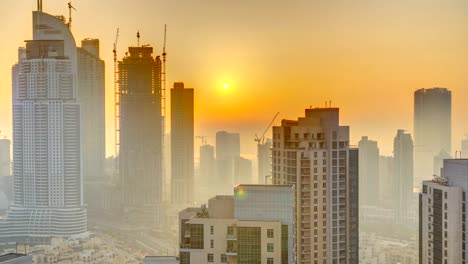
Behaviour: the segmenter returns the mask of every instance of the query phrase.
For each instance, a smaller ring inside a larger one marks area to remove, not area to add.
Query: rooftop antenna
[[[42,0],[37,0],[37,8],[38,10],[36,11],[41,12],[42,12]]]
[[[77,11],[76,8],[72,6],[71,2],[68,2],[69,14],[69,20],[68,27],[71,28],[72,16],[72,9],[76,11]],[[42,7],[42,4],[41,5]]]
[[[138,30],[136,37],[137,35],[137,47],[141,46],[140,45],[140,33]]]

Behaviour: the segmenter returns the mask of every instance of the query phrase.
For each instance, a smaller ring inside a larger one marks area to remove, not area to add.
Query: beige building
[[[349,127],[339,125],[339,108],[313,108],[305,110],[305,117],[301,117],[296,120],[282,120],[281,126],[273,126],[273,159],[272,178],[274,184],[296,184],[296,225],[297,263],[330,264],[338,263],[343,264],[358,263],[358,150],[349,148]]]
[[[284,263],[295,263],[294,254],[294,235],[289,232],[293,230],[294,218],[294,188],[290,185],[275,186],[269,185],[237,185],[235,189],[235,196],[217,196],[209,200],[208,207],[196,208],[188,208],[179,213],[180,225],[180,264],[197,263],[259,263],[263,264]],[[269,193],[272,202],[276,202],[280,199],[290,202],[289,206],[285,205],[280,208],[256,206],[248,211],[249,204],[256,204],[260,201],[265,201],[260,197],[265,197],[263,193]],[[277,210],[277,214],[273,217],[272,210]],[[290,199],[283,199],[288,195]]]
[[[466,219],[466,192],[468,189],[468,159],[445,159],[441,177],[430,181],[424,181],[422,190],[419,201],[420,206],[419,213],[419,255],[421,264],[442,263],[468,263],[468,256],[466,256],[466,241],[468,241],[466,234],[468,225]]]

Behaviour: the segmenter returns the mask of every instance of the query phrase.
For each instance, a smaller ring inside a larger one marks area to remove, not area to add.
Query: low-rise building
[[[209,200],[208,207],[204,206],[198,209],[188,208],[179,213],[180,233],[180,264],[199,263],[260,263],[264,264],[283,263],[295,263],[295,243],[294,224],[295,193],[293,185],[237,185],[234,190],[234,196],[217,196]]]

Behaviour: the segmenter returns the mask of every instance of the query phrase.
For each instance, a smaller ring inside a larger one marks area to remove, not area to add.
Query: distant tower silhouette
[[[176,82],[171,90],[171,175],[171,201],[175,204],[193,203],[194,171],[194,89],[184,87],[184,83]]]
[[[118,92],[119,110],[119,167],[120,187],[122,191],[122,203],[126,219],[129,223],[135,227],[151,228],[159,225],[162,217],[163,179],[162,154],[163,156],[162,137],[161,93],[161,69],[162,63],[160,57],[153,57],[153,48],[149,46],[129,47],[128,54],[118,64],[119,88]]]

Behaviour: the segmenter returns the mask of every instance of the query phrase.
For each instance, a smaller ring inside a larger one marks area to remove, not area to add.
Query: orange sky
[[[189,87],[196,88],[196,134],[209,136],[208,141],[213,144],[216,130],[237,131],[241,133],[243,154],[255,157],[254,133],[261,133],[277,111],[281,112],[279,118],[295,119],[309,106],[324,106],[325,101],[332,100],[332,104],[341,108],[341,123],[351,126],[352,143],[356,144],[362,134],[378,140],[383,154],[391,154],[393,137],[399,127],[412,131],[413,91],[417,88],[439,86],[451,88],[453,95],[453,148],[458,149],[461,138],[468,132],[467,101],[468,95],[468,17],[465,13],[468,8],[468,2],[463,0],[360,0],[346,1],[338,0],[292,1],[260,0],[252,1],[204,0],[132,0],[74,0],[73,4],[78,11],[74,13],[72,29],[77,42],[86,37],[100,38],[101,42],[101,55],[106,62],[107,145],[108,155],[113,155],[113,116],[112,49],[116,28],[120,27],[119,55],[120,59],[128,45],[136,45],[136,31],[140,30],[142,43],[154,45],[159,54],[161,50],[164,23],[168,23],[168,88],[175,81],[182,81]],[[0,7],[3,12],[0,20],[3,37],[0,43],[0,128],[7,136],[11,136],[11,67],[16,61],[18,47],[31,37],[31,11],[36,8],[36,0],[1,0]],[[44,0],[44,12],[68,15],[67,0]],[[230,84],[229,92],[224,92],[221,87],[226,82]]]

